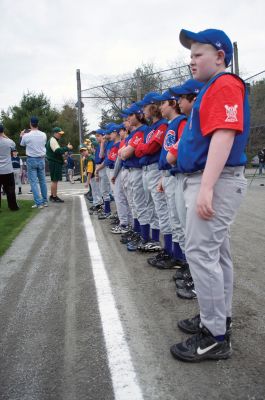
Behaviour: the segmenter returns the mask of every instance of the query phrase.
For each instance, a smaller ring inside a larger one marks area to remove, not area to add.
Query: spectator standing
[[[63,203],[64,201],[57,196],[58,182],[62,180],[62,169],[64,162],[64,153],[68,152],[74,148],[69,142],[67,146],[60,146],[59,142],[65,132],[59,127],[55,127],[53,130],[53,135],[48,141],[46,145],[47,153],[47,158],[49,163],[49,167],[51,179],[51,190],[50,201],[54,202]]]
[[[19,209],[16,200],[15,187],[15,183],[12,163],[11,158],[11,152],[15,147],[14,141],[6,137],[4,133],[4,129],[3,125],[0,125],[0,207],[1,205],[1,188],[2,184],[7,197],[8,206],[10,210],[15,211]]]
[[[16,194],[21,195],[22,193],[21,187],[22,183],[22,166],[23,166],[21,158],[18,155],[18,153],[16,149],[13,149],[11,155],[13,156],[11,157],[12,163],[14,176],[15,182],[15,186],[18,187],[18,193]]]
[[[24,131],[21,132],[21,145],[26,147],[28,179],[31,187],[35,204],[31,207],[41,209],[48,206],[47,193],[47,189],[45,173],[45,160],[46,150],[45,146],[47,139],[47,137],[45,133],[39,130],[38,125],[38,118],[32,117],[30,121],[30,125],[31,131],[27,133]],[[39,190],[38,183],[39,183],[41,193],[41,197]]]

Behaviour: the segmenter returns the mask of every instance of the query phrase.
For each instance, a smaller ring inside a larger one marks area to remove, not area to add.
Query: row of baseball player
[[[230,249],[229,229],[234,220],[239,207],[246,193],[246,180],[244,176],[244,167],[247,161],[245,152],[249,131],[249,108],[245,83],[237,76],[226,72],[233,54],[232,42],[222,30],[209,29],[196,33],[181,29],[180,43],[191,51],[190,65],[193,78],[160,94],[152,92],[146,94],[143,99],[122,111],[123,125],[111,123],[95,132],[99,144],[95,151],[95,159],[88,162],[94,203],[90,210],[91,214],[97,212],[99,220],[110,217],[110,186],[114,194],[119,223],[112,229],[112,233],[121,234],[121,242],[127,245],[128,251],[158,252],[147,260],[151,266],[162,269],[179,267],[174,275],[178,296],[191,299],[198,297],[199,313],[194,317],[189,316],[177,324],[181,330],[192,335],[187,341],[173,345],[170,350],[173,356],[178,359],[193,362],[209,359],[226,359],[232,354],[231,339],[233,279],[233,266]],[[104,209],[100,213],[100,202],[103,197]],[[85,156],[87,151],[84,145],[80,150]]]

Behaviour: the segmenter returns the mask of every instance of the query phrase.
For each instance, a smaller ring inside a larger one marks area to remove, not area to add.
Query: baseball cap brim
[[[185,48],[190,49],[193,41],[201,43],[206,43],[205,40],[201,34],[182,29],[180,32],[179,39],[181,43]]]

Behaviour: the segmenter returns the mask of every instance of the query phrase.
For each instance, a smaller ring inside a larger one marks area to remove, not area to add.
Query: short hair
[[[168,100],[169,106],[170,106],[179,114],[181,114],[181,112],[178,102],[175,100]]]
[[[151,115],[151,117],[155,117],[159,119],[163,118],[162,117],[162,115],[158,104],[151,104],[149,110],[149,111]]]
[[[135,115],[137,120],[139,120],[137,121],[143,124],[147,124],[147,121],[144,115],[142,114],[138,114],[136,113]]]

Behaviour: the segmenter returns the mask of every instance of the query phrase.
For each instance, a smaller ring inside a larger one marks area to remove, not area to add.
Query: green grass
[[[7,205],[7,201],[2,198],[2,202],[0,212],[0,256],[2,256],[12,242],[31,218],[39,211],[30,207],[35,203],[29,200],[19,200],[20,210],[16,211],[10,211]]]

